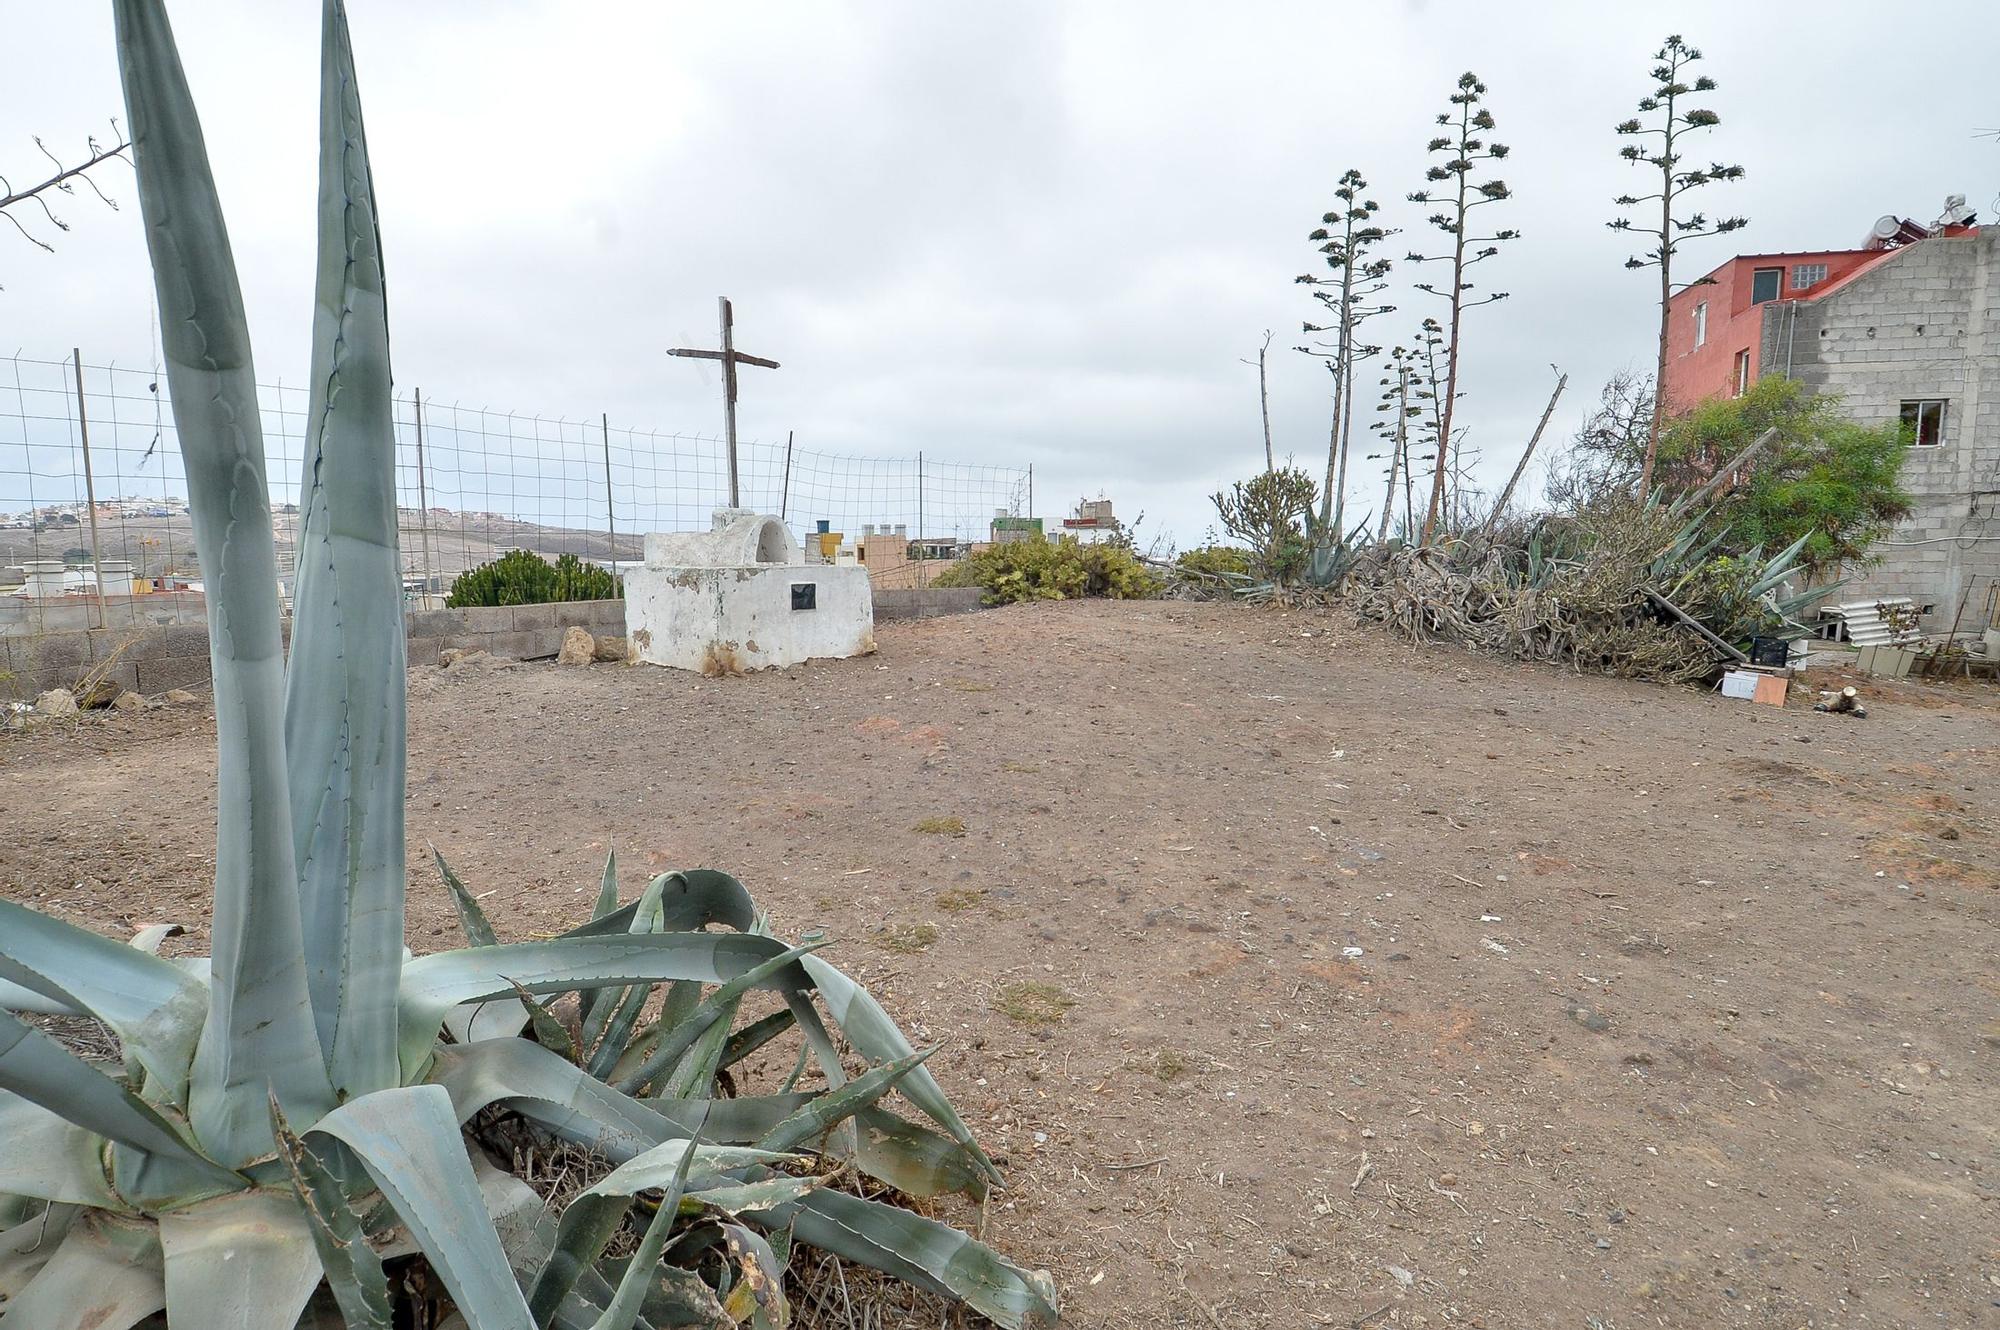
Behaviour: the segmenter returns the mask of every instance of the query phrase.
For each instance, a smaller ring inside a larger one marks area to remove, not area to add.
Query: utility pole
[[[740,507],[740,490],[736,424],[736,406],[738,395],[737,364],[745,363],[776,370],[780,367],[778,362],[736,351],[733,346],[733,311],[731,301],[726,297],[718,297],[721,350],[679,348],[671,349],[666,354],[677,357],[722,361],[725,404],[725,435],[727,448],[730,508]]]

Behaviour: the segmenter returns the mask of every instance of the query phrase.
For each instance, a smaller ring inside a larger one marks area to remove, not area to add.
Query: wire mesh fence
[[[638,560],[646,532],[704,530],[729,496],[727,447],[718,437],[641,429],[613,422],[604,413],[554,416],[463,405],[437,394],[412,389],[394,398],[401,559],[411,598],[443,596],[459,573],[518,548],[552,559],[566,553],[603,563]],[[186,508],[185,475],[163,373],[158,370],[16,357],[0,359],[0,570],[25,569],[23,592],[52,592],[59,563],[69,601],[95,591],[101,566],[105,591],[122,590],[126,573],[167,597],[201,577]],[[781,515],[801,534],[826,528],[853,537],[871,528],[960,545],[986,539],[995,515],[1027,516],[1033,504],[1032,468],[953,463],[933,458],[866,458],[793,447],[789,441],[738,441],[741,506]],[[258,386],[281,579],[288,592],[294,568],[308,389],[280,382]],[[8,596],[0,583],[0,631],[34,631],[49,618],[46,594]],[[148,602],[158,618],[171,600]]]

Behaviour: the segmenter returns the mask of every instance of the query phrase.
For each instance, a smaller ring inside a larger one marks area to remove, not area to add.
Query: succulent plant
[[[593,919],[559,938],[503,945],[456,876],[445,870],[472,946],[416,958],[404,952],[404,645],[396,544],[387,324],[375,206],[343,5],[326,0],[323,27],[319,262],[295,625],[289,664],[282,649],[262,438],[240,290],[192,101],[160,0],[115,0],[120,62],[197,544],[207,574],[218,745],[217,845],[211,957],[161,959],[157,928],[128,945],[0,900],[0,1325],[17,1330],[168,1324],[173,1330],[389,1329],[421,1302],[435,1325],[507,1330],[787,1324],[783,1272],[791,1243],[807,1243],[959,1300],[1005,1327],[1054,1324],[1052,1286],[941,1222],[828,1185],[827,1173],[873,1178],[883,1194],[981,1196],[998,1177],[916,1051],[876,1001],[807,945],[779,942],[735,878],[706,870],[662,875],[622,908],[608,862]],[[556,1205],[506,1167],[501,1131],[603,1163],[582,1192]],[[737,1096],[730,1069],[794,1028],[826,1089]],[[116,1037],[116,1058],[89,1058],[16,1013],[92,1018]],[[737,1028],[751,993],[772,993],[782,1008]],[[884,1107],[892,1089],[929,1120],[926,1126]],[[574,1031],[546,1003],[576,993]]]

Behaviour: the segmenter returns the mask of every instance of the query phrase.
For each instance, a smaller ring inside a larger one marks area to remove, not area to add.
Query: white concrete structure
[[[641,661],[715,675],[789,666],[813,658],[846,657],[874,652],[872,591],[865,566],[805,563],[798,543],[778,519],[741,510],[717,510],[711,532],[647,535],[644,566],[625,573],[625,613],[630,650]]]

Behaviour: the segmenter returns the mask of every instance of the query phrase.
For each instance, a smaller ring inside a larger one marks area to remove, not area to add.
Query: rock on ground
[[[43,692],[38,696],[34,705],[35,712],[45,716],[56,716],[75,714],[79,709],[76,697],[68,689],[54,688]]]
[[[572,625],[566,629],[557,658],[557,665],[570,666],[589,665],[596,657],[596,640],[588,630],[580,626]]]
[[[630,657],[627,639],[623,636],[601,636],[595,638],[594,659],[600,662],[624,662]]]

